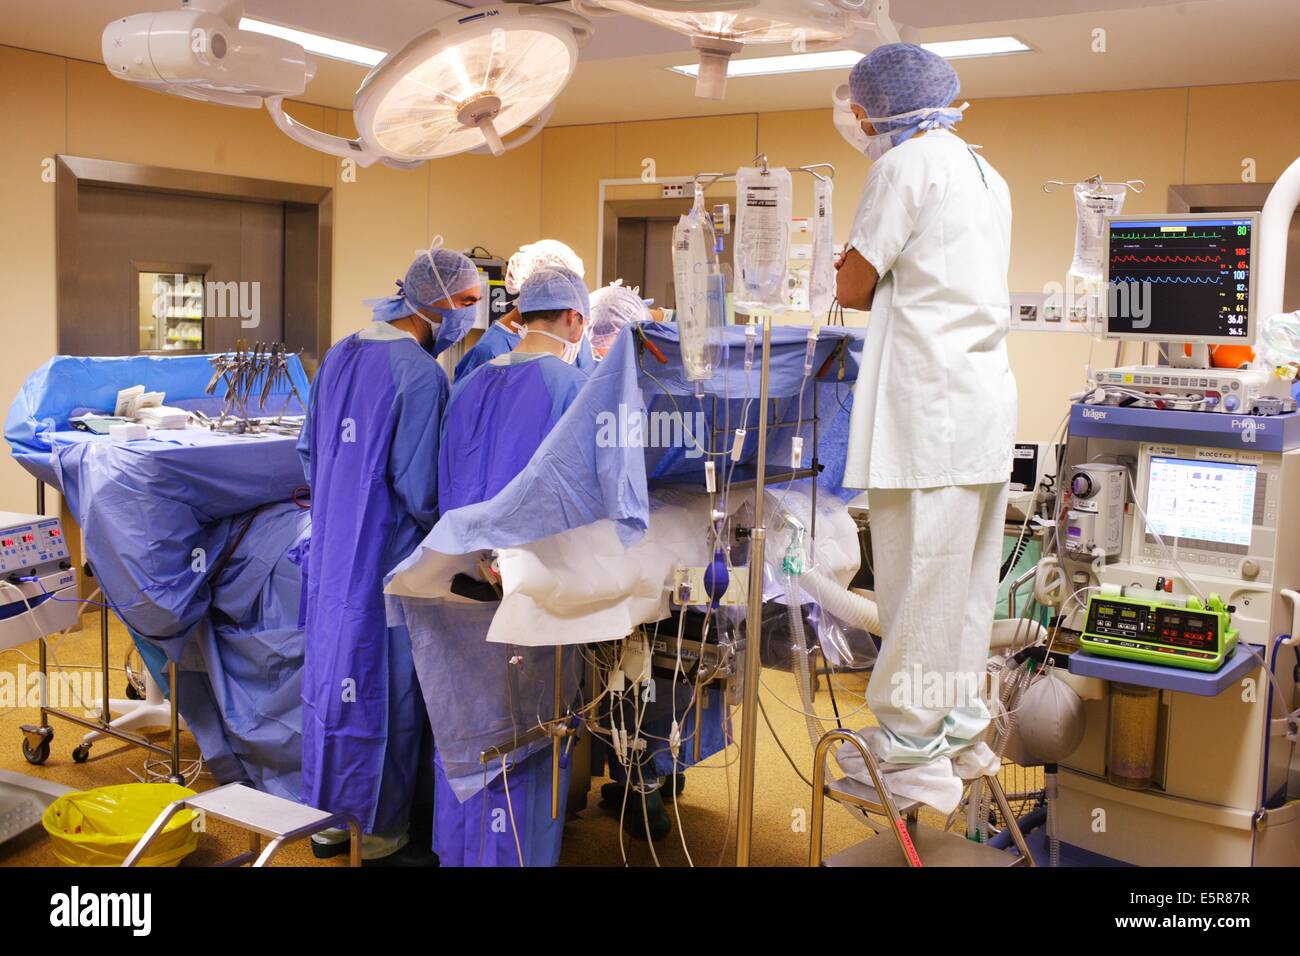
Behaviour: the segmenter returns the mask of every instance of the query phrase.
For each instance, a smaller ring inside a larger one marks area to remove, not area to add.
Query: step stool
[[[132,868],[173,816],[187,808],[250,832],[249,850],[217,865],[224,866],[239,866],[251,860],[254,867],[264,867],[286,845],[326,829],[346,826],[350,832],[350,866],[361,866],[361,835],[358,822],[350,816],[330,813],[257,790],[235,782],[174,802],[165,808],[128,855],[122,866]],[[270,838],[270,842],[262,849],[262,837]]]
[[[816,749],[814,766],[809,865],[835,867],[909,866],[976,867],[1035,866],[1033,859],[995,773],[983,777],[1008,824],[1011,836],[1020,854],[1018,858],[1005,851],[966,839],[963,835],[919,826],[918,816],[920,803],[915,801],[896,801],[885,787],[879,765],[861,735],[852,731],[837,729],[823,735]],[[843,805],[886,817],[895,839],[871,838],[823,860],[822,848],[825,801],[827,797]],[[869,785],[849,777],[826,782],[826,764],[831,746],[839,742],[849,742],[860,752],[874,785]]]

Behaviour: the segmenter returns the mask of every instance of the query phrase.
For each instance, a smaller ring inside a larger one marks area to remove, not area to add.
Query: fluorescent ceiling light
[[[851,68],[862,58],[862,54],[852,49],[788,55],[734,59],[728,63],[728,77],[744,77],[783,74]],[[924,48],[948,59],[989,56],[1013,53],[1031,52],[1031,48],[1015,37],[1003,36],[964,40],[944,41],[921,44]],[[670,71],[693,77],[698,74],[698,64],[668,67]]]
[[[996,36],[990,37],[924,43],[920,46],[947,59],[991,56],[1016,53],[1030,52],[1031,48],[1014,36]]]
[[[826,51],[813,53],[733,59],[728,64],[727,74],[729,78],[850,68],[862,58],[862,54],[851,51]],[[700,69],[697,63],[668,68],[674,72],[694,77]]]
[[[243,16],[239,24],[240,29],[278,37],[298,44],[311,53],[368,67],[375,67],[387,54],[383,51]]]

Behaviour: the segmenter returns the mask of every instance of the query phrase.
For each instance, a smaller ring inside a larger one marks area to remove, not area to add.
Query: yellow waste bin
[[[120,866],[132,849],[164,809],[173,802],[195,796],[195,791],[173,783],[133,783],[102,787],[61,796],[44,811],[42,823],[52,842],[54,853],[61,863],[70,866]],[[137,865],[144,866],[174,866],[197,848],[198,832],[192,825],[197,815],[187,808],[173,817]]]

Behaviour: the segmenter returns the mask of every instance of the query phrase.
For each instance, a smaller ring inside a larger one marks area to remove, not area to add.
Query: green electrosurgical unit
[[[1209,594],[1207,607],[1197,596],[1188,596],[1183,604],[1140,596],[1117,596],[1095,595],[1090,599],[1085,629],[1080,639],[1080,645],[1090,653],[1148,663],[1206,671],[1217,671],[1230,655],[1238,639],[1238,632],[1230,626],[1230,610],[1217,594]]]

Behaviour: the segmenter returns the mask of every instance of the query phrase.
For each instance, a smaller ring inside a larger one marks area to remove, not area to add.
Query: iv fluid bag
[[[1280,365],[1293,362],[1300,362],[1300,311],[1288,313],[1279,313],[1269,317],[1261,323],[1257,343],[1257,351],[1264,359],[1267,365]]]
[[[696,207],[681,217],[673,232],[673,263],[677,319],[684,371],[687,379],[697,381],[711,378],[718,360],[725,315],[725,281],[718,269],[715,248],[716,240],[711,219],[702,208]]]
[[[809,290],[809,308],[814,323],[825,319],[830,309],[834,295],[835,273],[833,266],[834,254],[832,232],[832,192],[833,182],[829,179],[816,179],[814,185],[814,207],[812,221],[813,243]]]
[[[1106,253],[1105,217],[1118,215],[1122,212],[1127,188],[1122,184],[1103,184],[1096,187],[1081,182],[1073,187],[1076,206],[1076,229],[1074,255],[1067,275],[1092,283],[1100,282],[1103,276],[1102,260]]]
[[[748,167],[737,170],[737,214],[734,247],[735,306],[738,312],[779,312],[784,310],[784,288],[788,263],[789,235],[792,206],[792,181],[789,169],[771,168],[765,173],[760,169]]]

